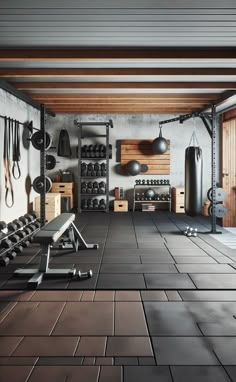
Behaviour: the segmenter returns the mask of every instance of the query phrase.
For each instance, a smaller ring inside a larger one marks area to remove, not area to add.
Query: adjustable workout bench
[[[65,276],[75,276],[77,272],[75,268],[67,269],[49,269],[50,249],[61,239],[63,243],[60,247],[64,248],[64,243],[68,243],[76,252],[80,249],[98,249],[98,244],[87,244],[79,231],[73,222],[75,219],[75,215],[71,213],[64,213],[51,221],[35,234],[34,238],[34,242],[39,243],[41,248],[41,257],[40,264],[38,269],[24,269],[24,268],[15,270],[14,274],[20,276],[33,275],[28,282],[28,286],[35,289],[43,280],[44,274],[48,277]],[[85,275],[88,277],[92,277],[92,271],[88,271]],[[82,274],[79,270],[77,274],[80,279]],[[63,239],[63,235],[66,236],[66,240]],[[69,246],[65,247],[69,249]]]

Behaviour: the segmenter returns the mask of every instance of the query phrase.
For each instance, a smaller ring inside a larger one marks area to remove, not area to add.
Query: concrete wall
[[[47,128],[49,132],[53,135],[53,142],[57,147],[58,138],[60,129],[64,128],[68,129],[71,139],[71,143],[73,151],[73,156],[71,159],[59,158],[57,168],[62,170],[67,169],[73,170],[76,178],[77,174],[77,160],[76,156],[77,136],[77,130],[74,124],[74,119],[81,121],[106,121],[111,118],[114,124],[114,128],[110,130],[110,142],[113,146],[113,157],[110,163],[110,190],[117,186],[123,186],[130,200],[132,193],[131,191],[136,179],[144,178],[149,179],[156,178],[161,179],[167,176],[154,176],[140,175],[135,177],[120,175],[117,169],[119,165],[116,154],[116,144],[117,140],[128,139],[154,139],[158,134],[158,121],[173,118],[175,115],[137,115],[66,115],[58,115],[53,120],[52,118]],[[171,123],[163,126],[163,136],[171,141],[171,172],[168,177],[173,186],[184,186],[184,163],[185,149],[189,144],[190,139],[195,125],[199,142],[203,152],[203,158],[204,162],[203,169],[203,197],[206,198],[206,193],[210,185],[211,180],[210,176],[211,172],[211,140],[207,131],[200,119],[196,118],[195,121],[192,119],[187,121],[183,124],[175,123]],[[97,132],[99,127],[92,129]],[[52,170],[51,175],[56,173]],[[90,142],[95,144],[95,141]]]
[[[25,141],[25,133],[23,134],[24,127],[20,125],[20,133],[21,143],[20,141],[21,157],[20,165],[21,171],[21,177],[18,181],[13,178],[13,186],[15,197],[15,203],[12,208],[8,208],[5,204],[5,186],[4,179],[3,156],[4,123],[4,119],[0,118],[0,166],[1,170],[0,187],[0,219],[9,222],[23,214],[27,213],[29,205],[33,200],[35,195],[36,195],[32,189],[29,195],[27,195],[26,188],[26,181],[30,184],[37,175],[39,175],[40,169],[40,159],[39,152],[34,149],[31,144],[29,144],[27,149],[27,141]],[[20,122],[24,122],[33,120],[34,126],[38,129],[40,120],[38,111],[6,92],[0,89],[0,115],[5,116],[19,120]],[[23,135],[25,143],[23,144]]]

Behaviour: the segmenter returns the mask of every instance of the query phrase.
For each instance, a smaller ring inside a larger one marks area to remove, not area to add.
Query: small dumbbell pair
[[[197,237],[198,229],[196,228],[192,228],[194,227],[187,226],[185,232],[184,230],[184,234],[188,237]]]

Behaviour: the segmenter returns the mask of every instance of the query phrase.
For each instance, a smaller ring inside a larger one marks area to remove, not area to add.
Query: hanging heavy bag
[[[72,153],[68,131],[66,129],[62,129],[60,132],[58,144],[58,148],[57,155],[63,157],[71,157]]]
[[[190,146],[186,148],[185,153],[185,211],[187,215],[192,216],[196,216],[201,214],[202,204],[202,184],[203,164],[202,151],[199,146],[195,132],[191,135]],[[197,143],[197,147],[195,144],[195,139]],[[191,145],[192,140],[194,145]]]

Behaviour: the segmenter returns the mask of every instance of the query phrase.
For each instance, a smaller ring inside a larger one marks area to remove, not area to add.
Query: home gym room
[[[99,0],[95,2],[42,0],[39,5],[28,1],[2,0],[0,4],[0,358],[0,382],[76,381],[97,382],[190,382],[223,382],[236,381],[236,225],[235,174],[236,152],[236,99],[235,6],[228,0],[223,5],[219,2],[201,1],[196,4],[182,0],[162,2],[131,0],[118,2]]]

